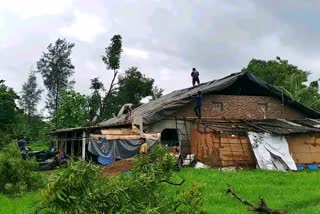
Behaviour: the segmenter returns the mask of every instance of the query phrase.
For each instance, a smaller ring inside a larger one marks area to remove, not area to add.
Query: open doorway
[[[164,129],[161,133],[161,144],[167,147],[170,147],[179,146],[178,130],[176,129]]]

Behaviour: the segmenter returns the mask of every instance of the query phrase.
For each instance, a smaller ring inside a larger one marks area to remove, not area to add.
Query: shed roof
[[[292,99],[284,93],[276,88],[257,78],[251,72],[242,72],[238,73],[235,73],[221,79],[204,83],[197,87],[193,88],[192,87],[174,91],[168,94],[141,106],[132,111],[132,116],[128,119],[131,121],[136,117],[140,117],[143,119],[143,123],[147,125],[156,122],[169,116],[176,112],[179,108],[193,101],[198,91],[200,91],[204,94],[222,94],[254,95],[267,96],[272,96],[283,100],[284,104],[291,106],[311,118],[320,118],[320,113]],[[115,117],[100,123],[99,126],[110,126],[118,124],[125,124],[124,120],[125,116]]]
[[[320,133],[320,129],[313,126],[307,126],[303,123],[309,119],[296,121],[292,121],[280,119],[265,119],[263,120],[205,120],[201,122],[202,127],[203,131],[211,131],[228,134],[228,135],[233,134],[237,134],[241,133],[245,134],[249,131],[256,132],[265,132],[282,135],[298,134],[305,133]]]

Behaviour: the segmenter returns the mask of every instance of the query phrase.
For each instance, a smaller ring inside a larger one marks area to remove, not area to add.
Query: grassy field
[[[195,181],[201,184],[205,184],[204,190],[205,202],[205,207],[208,213],[222,213],[226,214],[249,213],[253,213],[248,211],[248,207],[243,204],[231,196],[225,193],[228,186],[232,187],[241,197],[254,202],[258,201],[259,195],[262,195],[270,208],[277,209],[283,209],[293,214],[320,213],[320,172],[296,172],[296,173],[261,171],[222,172],[216,170],[198,169],[185,169],[178,173],[179,177],[186,180],[186,184],[189,185]]]
[[[19,214],[30,213],[34,212],[35,208],[35,205],[39,199],[39,193],[37,192],[35,193],[30,193],[26,194],[22,197],[16,198],[11,198],[3,196],[0,195],[0,213],[3,214]]]
[[[264,171],[221,172],[216,170],[185,168],[175,175],[175,180],[186,179],[184,186],[191,185],[193,181],[204,185],[203,192],[205,199],[205,207],[208,213],[221,213],[225,214],[250,213],[247,207],[231,196],[225,193],[229,184],[241,197],[257,203],[259,195],[262,195],[270,208],[287,210],[291,214],[320,213],[320,172],[309,172],[288,173]],[[30,193],[20,198],[9,198],[4,196],[0,196],[0,213],[10,213],[14,214],[29,213],[34,211],[34,206],[39,198],[39,193]],[[180,188],[173,186],[171,188]]]

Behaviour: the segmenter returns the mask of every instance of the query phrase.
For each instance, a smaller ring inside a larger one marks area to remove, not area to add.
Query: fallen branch
[[[268,207],[262,196],[260,196],[259,201],[259,206],[257,206],[249,201],[246,200],[242,198],[237,194],[230,188],[228,188],[226,192],[226,193],[231,195],[233,196],[241,202],[246,205],[251,207],[253,211],[261,213],[276,214],[288,214],[288,212],[287,211],[275,210]]]
[[[169,181],[165,180],[161,180],[160,182],[163,182],[173,185],[181,186],[185,181],[186,180],[182,180],[182,182],[178,183],[173,183]]]

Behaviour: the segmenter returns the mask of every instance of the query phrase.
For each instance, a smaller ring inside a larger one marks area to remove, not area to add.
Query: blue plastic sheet
[[[113,158],[111,157],[105,157],[99,156],[98,159],[98,163],[100,163],[100,164],[105,166],[108,165],[109,165],[114,162]]]

